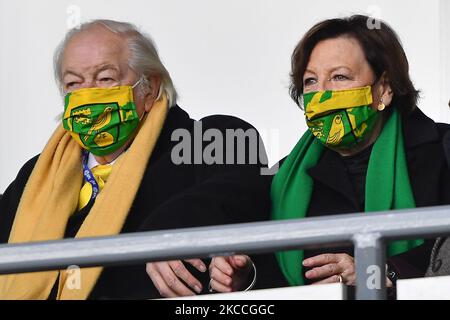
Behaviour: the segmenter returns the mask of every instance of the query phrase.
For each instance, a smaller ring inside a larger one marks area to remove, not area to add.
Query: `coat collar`
[[[157,160],[161,155],[165,153],[173,147],[176,142],[172,141],[172,134],[174,130],[179,129],[185,129],[191,132],[194,120],[189,117],[189,114],[177,105],[170,108],[165,121],[161,132],[154,150],[151,157],[149,164]]]
[[[438,130],[435,122],[424,114],[419,108],[415,108],[413,111],[406,115],[402,115],[402,121],[404,137],[404,142],[406,150],[411,149],[424,144],[438,141],[440,138]]]

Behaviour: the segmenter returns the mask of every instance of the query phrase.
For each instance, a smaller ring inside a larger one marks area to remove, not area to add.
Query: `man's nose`
[[[91,88],[96,87],[96,85],[95,80],[91,79],[93,80],[86,80],[82,83],[81,83],[79,87],[80,89]]]

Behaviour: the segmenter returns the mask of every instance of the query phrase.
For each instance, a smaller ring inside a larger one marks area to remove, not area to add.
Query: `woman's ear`
[[[380,78],[378,90],[378,96],[380,101],[375,101],[376,104],[384,104],[387,108],[392,102],[393,96],[393,92],[391,87],[389,78],[387,77],[386,73],[383,73],[382,77]]]
[[[149,90],[146,96],[145,97],[145,111],[148,113],[151,109],[153,105],[159,94],[160,87],[161,83],[161,79],[158,77],[149,77],[148,81],[149,85]]]

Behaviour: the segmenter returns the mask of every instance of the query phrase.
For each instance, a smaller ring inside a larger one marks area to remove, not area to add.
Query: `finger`
[[[213,279],[211,279],[211,287],[214,291],[224,293],[230,292],[233,290],[229,287],[225,286],[222,284]]]
[[[306,278],[311,279],[321,279],[331,277],[331,276],[341,274],[343,271],[342,267],[338,264],[334,263],[330,264],[328,264],[323,266],[312,269],[305,273]]]
[[[308,267],[322,266],[328,264],[335,263],[339,262],[339,255],[337,254],[322,254],[317,256],[316,256],[303,260],[303,266]]]
[[[211,265],[212,268],[215,267],[219,269],[220,271],[229,276],[232,276],[234,272],[234,271],[231,265],[228,260],[230,258],[226,257],[215,257],[212,262]]]
[[[177,297],[177,294],[168,287],[162,278],[159,272],[156,268],[155,265],[157,263],[147,263],[146,268],[147,273],[150,277],[153,283],[158,291],[162,297],[168,298]]]
[[[201,282],[196,279],[186,268],[183,263],[179,260],[174,260],[176,261],[170,261],[169,264],[172,269],[174,273],[178,278],[183,280],[186,284],[188,284],[190,288],[194,289],[197,293],[201,293],[202,289],[202,285]],[[181,281],[180,284],[182,284]]]
[[[392,281],[388,278],[386,276],[386,287],[388,288],[392,288],[393,286],[393,285]]]
[[[158,268],[163,279],[165,284],[166,285],[174,292],[179,296],[192,296],[195,294],[181,282],[178,277],[174,272],[171,265],[170,266],[169,262],[159,263]]]
[[[210,277],[221,285],[226,286],[231,288],[232,284],[232,278],[229,276],[225,274],[217,268],[213,268],[210,273]]]
[[[313,285],[327,284],[334,283],[340,283],[340,279],[339,275],[334,275],[332,276],[327,278],[320,281],[318,281],[312,284]]]
[[[206,265],[204,263],[201,259],[186,259],[188,260],[184,260],[196,268],[197,270],[201,272],[205,272],[207,269]]]
[[[341,267],[342,272],[340,272],[341,275],[345,277],[347,284],[351,284],[349,283],[352,282],[356,279],[356,272],[355,265],[353,260],[341,260],[341,261],[339,264]]]
[[[236,269],[243,269],[249,266],[251,260],[250,257],[249,257],[245,255],[236,255],[231,257],[230,258],[230,262],[232,267]]]
[[[354,273],[349,275],[345,275],[343,272],[341,275],[343,278],[345,284],[349,286],[354,286],[356,283],[356,274]]]
[[[336,255],[338,262],[338,263],[343,264],[350,265],[354,265],[354,258],[350,256],[347,254],[338,254]]]

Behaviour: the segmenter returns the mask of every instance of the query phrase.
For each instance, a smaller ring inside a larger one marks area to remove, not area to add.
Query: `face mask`
[[[137,113],[133,97],[133,88],[141,81],[139,80],[134,86],[120,86],[108,88],[90,88],[80,89],[67,94],[65,97],[65,109],[63,119],[63,126],[82,147],[97,156],[104,156],[113,153],[125,144],[133,134],[139,124],[140,120]]]
[[[309,128],[316,138],[325,145],[331,147],[337,147],[347,149],[352,147],[359,143],[372,132],[377,122],[379,113],[371,108],[372,100],[371,86],[347,90],[333,91],[322,91],[303,94],[303,99],[306,121]]]

